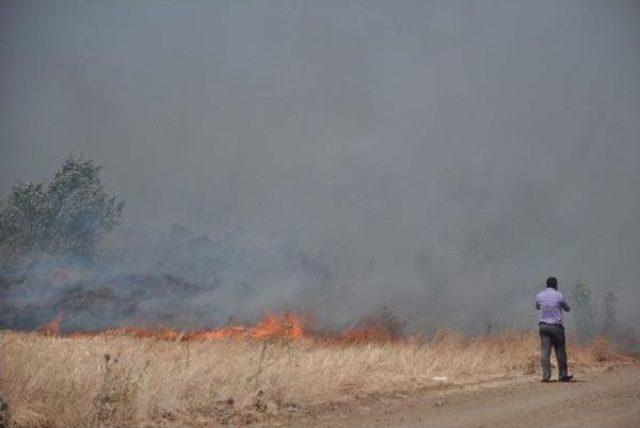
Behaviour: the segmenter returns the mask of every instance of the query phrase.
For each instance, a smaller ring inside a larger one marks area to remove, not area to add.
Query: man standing
[[[573,376],[568,376],[564,329],[562,321],[562,311],[570,311],[570,308],[565,299],[562,293],[557,291],[558,286],[556,277],[549,277],[546,282],[547,286],[546,290],[539,292],[535,297],[536,307],[539,312],[538,319],[540,328],[539,332],[541,340],[541,350],[542,382],[549,382],[551,375],[551,366],[550,359],[551,347],[553,346],[556,355],[559,371],[559,381],[564,382],[569,382]]]

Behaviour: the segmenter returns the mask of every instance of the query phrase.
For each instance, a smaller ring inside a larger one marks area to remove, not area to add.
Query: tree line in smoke
[[[600,305],[593,300],[593,291],[587,282],[582,280],[578,280],[569,293],[570,300],[574,313],[574,317],[575,328],[579,338],[583,340],[591,339],[598,335],[602,335],[610,337],[615,337],[620,334],[620,328],[616,309],[617,297],[613,292],[609,291],[604,294]]]
[[[0,201],[0,282],[3,272],[9,271],[25,257],[34,254],[51,255],[60,258],[91,260],[96,257],[96,244],[118,225],[122,214],[123,202],[117,199],[117,195],[106,191],[100,176],[101,167],[92,160],[81,157],[67,157],[49,181],[45,182],[17,183],[6,199]],[[600,334],[615,337],[621,332],[616,309],[617,297],[610,291],[605,293],[600,303],[594,301],[592,289],[585,281],[578,280],[568,293],[574,309],[575,330],[580,338],[587,340]],[[495,322],[485,321],[488,333],[494,329]]]

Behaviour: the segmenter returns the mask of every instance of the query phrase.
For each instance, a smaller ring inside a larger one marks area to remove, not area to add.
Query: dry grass
[[[442,332],[427,340],[412,339],[401,343],[342,345],[323,345],[308,339],[291,342],[236,341],[232,340],[175,342],[111,335],[77,338],[46,337],[33,333],[5,332],[0,333],[0,394],[9,405],[9,421],[12,426],[80,427],[103,426],[205,426],[279,419],[306,412],[330,402],[340,401],[348,403],[356,397],[420,389],[434,385],[434,377],[448,377],[448,382],[460,384],[482,381],[508,376],[532,375],[538,372],[538,336],[533,333],[513,333],[470,338],[451,332]],[[569,356],[574,370],[596,366],[620,358],[601,340],[592,346],[579,348],[570,345]]]

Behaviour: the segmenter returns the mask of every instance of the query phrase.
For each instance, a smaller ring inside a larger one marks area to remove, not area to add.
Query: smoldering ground
[[[111,291],[111,278],[143,273],[163,282],[169,274],[191,292],[172,297],[153,296],[143,311],[147,316],[177,307],[219,323],[229,316],[298,305],[346,322],[386,305],[415,325],[483,328],[486,319],[514,328],[532,324],[531,296],[549,274],[557,275],[566,290],[577,277],[588,280],[598,295],[613,290],[619,298],[620,319],[629,324],[638,324],[640,231],[638,187],[640,142],[640,63],[637,3],[501,1],[472,4],[465,2],[178,2],[4,2],[0,5],[1,43],[0,189],[5,195],[16,180],[47,177],[65,155],[82,152],[105,165],[104,177],[126,203],[123,230],[158,230],[129,248],[140,259],[126,267],[113,259],[90,271]],[[189,269],[162,266],[151,242],[170,234],[172,224],[184,224],[196,240],[203,235],[230,260],[223,268],[212,249],[185,258]],[[225,248],[225,238],[239,241]]]

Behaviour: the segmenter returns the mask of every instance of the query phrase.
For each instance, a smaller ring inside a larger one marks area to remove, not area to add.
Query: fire
[[[54,336],[59,334],[60,329],[60,325],[63,315],[60,311],[53,319],[43,326],[40,330],[41,333],[48,336]]]
[[[184,332],[166,328],[157,329],[138,327],[126,327],[109,329],[98,332],[77,332],[66,335],[73,338],[90,337],[100,333],[110,335],[126,335],[141,338],[151,338],[174,341],[189,341],[193,340],[210,341],[231,339],[240,340],[296,340],[305,336],[305,329],[306,319],[293,313],[288,312],[281,315],[269,314],[262,318],[255,326],[230,325],[214,329],[190,331]],[[58,335],[61,313],[55,319],[40,329],[41,333],[49,335]]]
[[[286,313],[280,316],[269,314],[262,318],[256,325],[251,327],[235,326],[224,327],[212,330],[205,330],[186,333],[183,338],[186,340],[210,340],[233,339],[266,339],[270,340],[277,339],[294,340],[302,338],[305,332],[304,328],[305,322],[303,318],[293,313]]]
[[[106,335],[124,335],[139,338],[150,338],[171,341],[199,341],[244,340],[294,341],[303,338],[329,345],[394,342],[402,338],[374,322],[363,322],[357,326],[329,334],[323,334],[305,329],[311,316],[304,317],[291,312],[287,312],[283,314],[268,314],[253,326],[235,325],[229,325],[218,328],[183,332],[176,330],[165,328],[124,327],[109,329],[98,332],[77,332],[64,335],[71,338],[92,337],[99,334]],[[59,335],[59,326],[63,314],[58,314],[53,320],[40,329],[41,333],[47,335]]]

